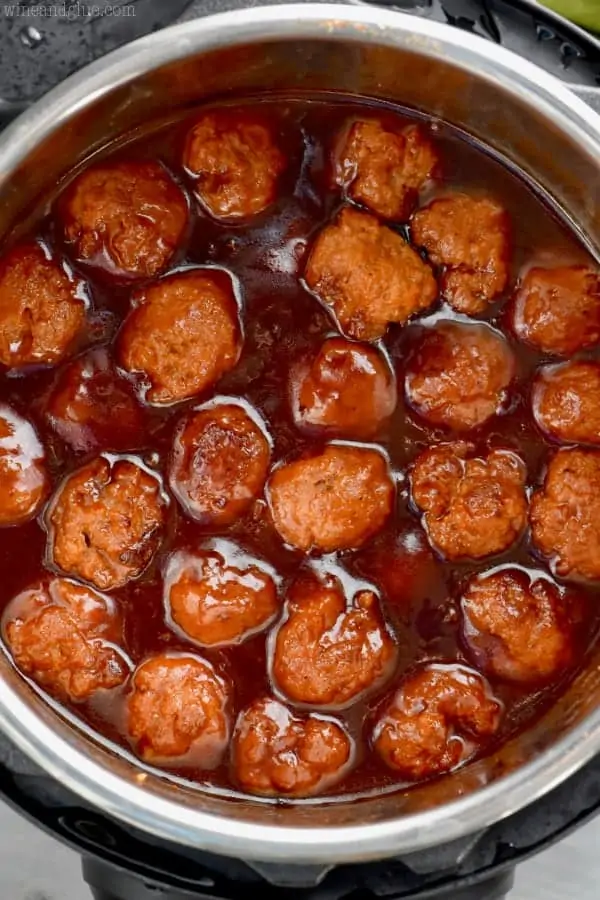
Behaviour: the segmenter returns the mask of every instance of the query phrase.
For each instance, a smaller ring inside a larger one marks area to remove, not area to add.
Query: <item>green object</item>
[[[554,10],[565,17],[591,30],[600,31],[600,0],[542,0],[542,4]]]

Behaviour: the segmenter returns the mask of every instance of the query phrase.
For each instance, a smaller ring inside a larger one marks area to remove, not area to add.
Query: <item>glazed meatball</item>
[[[392,510],[394,499],[394,487],[385,458],[379,450],[346,445],[330,444],[321,454],[286,464],[275,471],[269,480],[268,491],[271,513],[276,530],[287,544],[304,551],[315,550],[327,553],[337,550],[358,548],[382,528]]]
[[[454,194],[434,201],[425,208],[416,212],[411,223],[412,242],[426,250],[431,261],[436,265],[446,267],[441,281],[442,295],[456,311],[472,315],[483,312],[489,303],[498,297],[508,284],[510,248],[508,215],[499,203],[491,199],[474,197],[464,194]]]
[[[600,453],[591,450],[565,449],[557,452],[549,464],[543,487],[532,498],[530,510],[530,521],[534,545],[550,562],[553,570],[558,576],[600,580]]]
[[[423,522],[432,545],[448,560],[477,559],[504,552],[519,538],[527,525],[526,469],[520,458],[513,452],[506,450],[493,450],[484,458],[474,458],[469,444],[459,443],[434,446],[424,451],[417,459],[411,474],[412,495],[415,503],[423,513]]]
[[[486,674],[514,682],[535,684],[563,674],[573,658],[572,628],[565,600],[558,587],[547,578],[532,576],[518,569],[507,569],[471,578],[461,598],[463,640],[472,659]]]
[[[301,717],[294,716],[283,704],[272,698],[263,698],[256,701],[239,716],[234,733],[232,752],[235,777],[242,788],[252,793],[263,795],[307,796],[316,794],[331,786],[346,774],[352,757],[352,742],[338,722],[312,715]]]
[[[92,584],[102,590],[115,589],[138,577],[150,563],[160,543],[166,519],[166,502],[159,479],[131,460],[99,457],[66,478],[49,507],[46,518],[48,533],[47,558],[59,568]]]
[[[532,402],[534,415],[539,427],[549,435],[557,440],[569,443],[600,444],[600,363],[590,362],[571,362],[556,366],[549,366],[541,369],[534,383],[532,394]]]
[[[435,664],[425,666],[404,680],[387,710],[377,724],[373,734],[374,748],[387,766],[409,781],[417,781],[443,774],[455,769],[473,756],[484,742],[495,734],[500,724],[502,709],[500,702],[494,698],[488,684],[480,674],[464,666]]]
[[[264,122],[238,111],[221,110],[207,113],[195,124],[188,137],[184,155],[184,165],[195,181],[198,197],[209,213],[217,219],[248,218],[263,211],[276,199],[278,180],[285,167],[285,158],[277,146],[271,128]]]
[[[85,701],[98,691],[111,689],[123,684],[129,673],[129,665],[126,656],[116,648],[123,640],[121,616],[113,600],[75,582],[62,578],[51,578],[37,583],[13,598],[3,614],[3,636],[17,666],[21,671],[60,700],[79,702]]]
[[[301,365],[293,375],[291,389],[293,414],[297,425],[350,438],[368,438],[374,436],[395,410],[397,399],[395,380],[390,364],[380,351],[367,345],[363,345],[340,338],[332,338],[325,341],[312,361]]]
[[[132,689],[127,699],[127,727],[137,754],[144,760],[153,764],[164,764],[206,769],[213,769],[220,763],[229,740],[230,730],[230,688],[208,661],[191,654],[161,654],[148,659],[137,668],[132,679]]]
[[[269,468],[271,449],[264,427],[255,412],[233,402],[218,402],[193,413],[176,432],[169,471],[171,488],[186,513],[202,523],[221,526],[230,524],[246,512],[256,497],[262,492]]]
[[[543,352],[568,356],[580,350],[594,346],[600,341],[600,277],[598,273],[584,267],[531,268],[522,279],[515,294],[512,309],[512,326],[518,337]]]
[[[81,284],[76,283],[63,267],[51,258],[41,246],[33,243],[16,247],[0,260],[0,363],[8,368],[37,364],[55,364],[64,357],[83,327],[86,309]]]
[[[117,373],[106,348],[95,348],[71,363],[61,374],[50,397],[47,409],[47,418],[54,431],[77,453],[86,453],[103,449],[122,450],[139,446],[144,436],[144,425],[141,409],[136,401],[131,385]]]
[[[352,702],[366,692],[380,686],[392,673],[397,657],[396,646],[385,625],[377,596],[373,591],[364,589],[347,598],[338,578],[332,575],[319,576],[305,574],[297,579],[290,590],[286,603],[286,617],[275,637],[272,656],[272,676],[279,690],[294,702],[322,706],[342,707]]]
[[[496,331],[484,324],[465,324],[443,321],[426,329],[410,356],[407,367],[405,386],[408,402],[421,416],[434,425],[441,425],[456,431],[465,431],[478,427],[502,410],[507,398],[507,391],[515,373],[514,358],[504,338]]]
[[[49,479],[47,474],[44,449],[32,425],[7,406],[0,403],[0,527],[19,525],[36,515],[47,495],[49,488]]]
[[[136,162],[104,163],[88,168],[76,178],[59,200],[58,211],[66,243],[77,260],[105,271],[118,278],[141,279],[153,277],[165,270],[184,239],[188,221],[188,204],[185,195],[161,164],[155,162]]]
[[[349,208],[344,208],[333,224],[328,225],[318,236],[309,258],[305,273],[305,279],[308,286],[324,303],[332,308],[341,329],[349,337],[361,340],[376,340],[384,335],[390,323],[404,324],[410,317],[430,306],[437,297],[437,285],[431,270],[401,236],[379,223],[374,216]]]
[[[125,321],[119,340],[120,363],[126,371],[142,374],[147,382],[146,401],[156,405],[168,405],[190,398],[212,386],[220,377],[236,365],[241,351],[241,324],[231,279],[222,272],[199,269],[171,275],[150,286],[137,298],[137,304]]]
[[[337,162],[337,180],[346,190],[351,199],[366,206],[383,218],[400,221],[405,220],[415,206],[419,191],[431,177],[438,162],[436,151],[420,127],[412,125],[400,131],[387,130],[378,120],[357,121],[350,130]]]
[[[227,541],[219,541],[213,546],[190,553],[179,550],[171,556],[166,567],[164,582],[164,598],[169,620],[185,637],[205,646],[236,644],[268,626],[275,617],[279,609],[275,573],[265,564],[252,558],[237,546]]]

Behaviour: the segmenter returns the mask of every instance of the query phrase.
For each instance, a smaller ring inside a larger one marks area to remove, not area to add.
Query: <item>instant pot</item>
[[[374,4],[272,6],[208,18],[201,15],[233,4],[138,1],[136,15],[67,18],[44,22],[28,15],[5,16],[0,76],[0,113],[7,122],[64,77],[96,58],[8,126],[0,137],[0,235],[14,227],[39,192],[108,139],[150,119],[230,91],[276,89],[333,89],[393,100],[448,120],[485,141],[560,205],[591,250],[600,255],[600,116],[600,43],[528,0],[481,0],[400,2],[390,8]],[[98,900],[181,900],[186,897],[235,898],[252,890],[274,898],[288,891],[307,898],[405,897],[492,900],[507,895],[515,864],[591,816],[600,804],[600,649],[550,714],[491,757],[437,782],[393,795],[352,803],[288,806],[210,798],[151,774],[76,730],[35,695],[4,658],[0,656],[0,727],[11,743],[3,744],[0,788],[10,802],[83,855],[85,877]],[[147,31],[163,27],[179,14],[182,23],[103,57],[103,53]]]

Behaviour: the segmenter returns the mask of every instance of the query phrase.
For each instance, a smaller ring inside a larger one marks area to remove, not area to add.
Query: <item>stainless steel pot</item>
[[[539,185],[562,207],[593,251],[600,252],[600,117],[558,81],[512,53],[468,34],[421,19],[365,7],[301,5],[248,10],[206,18],[155,34],[108,56],[65,82],[19,119],[0,138],[0,235],[22,224],[33,201],[72,166],[124,130],[210,97],[244,89],[331,89],[398,101],[456,124],[479,137]],[[351,803],[314,801],[289,807],[203,794],[141,769],[139,765],[89,737],[47,706],[27,685],[0,653],[0,727],[33,759],[57,779],[107,813],[162,838],[238,858],[324,864],[365,860],[415,851],[470,834],[525,806],[558,784],[600,750],[600,650],[546,718],[491,757],[432,785]]]

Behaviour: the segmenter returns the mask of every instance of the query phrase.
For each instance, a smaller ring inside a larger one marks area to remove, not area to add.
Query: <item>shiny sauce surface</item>
[[[124,432],[115,411],[118,403],[97,372],[87,383],[92,401],[107,408],[99,452],[135,454],[167,484],[166,468],[175,430],[185,412],[216,396],[239,397],[253,406],[268,425],[274,465],[321,450],[325,440],[295,427],[290,410],[289,374],[292,366],[338,332],[329,311],[304,287],[302,273],[313,238],[341,207],[342,195],[331,179],[332,140],[351,120],[376,113],[381,120],[413,122],[412,112],[343,97],[313,95],[235,100],[235,108],[260,106],[260,115],[272,121],[287,161],[275,203],[255,218],[234,225],[213,220],[195,200],[181,163],[185,137],[200,111],[129,136],[103,153],[105,160],[161,160],[187,192],[192,212],[190,230],[170,269],[207,265],[226,269],[238,284],[243,307],[244,343],[240,362],[211,389],[185,402],[159,409],[140,402],[134,429]],[[423,661],[468,663],[459,635],[458,597],[468,576],[510,563],[529,571],[545,569],[532,550],[528,533],[504,555],[475,562],[447,563],[431,549],[410,496],[407,473],[412,462],[430,444],[452,439],[452,432],[428,426],[405,402],[403,388],[406,360],[423,326],[437,319],[468,321],[440,301],[405,327],[392,325],[378,345],[389,355],[398,384],[398,403],[391,420],[372,440],[386,451],[397,488],[396,511],[383,530],[360,549],[331,555],[324,562],[333,573],[339,565],[357,584],[370,583],[379,591],[385,618],[399,648],[395,672],[380,690],[331,715],[346,726],[356,745],[356,763],[342,781],[323,793],[325,797],[363,795],[402,784],[368,746],[373,722],[407,672]],[[135,666],[156,652],[192,650],[215,664],[234,685],[234,713],[272,690],[268,675],[269,630],[251,637],[238,646],[199,650],[166,623],[161,574],[168,556],[176,550],[189,551],[212,538],[232,539],[267,562],[278,574],[281,602],[307,556],[284,545],[272,524],[263,496],[234,524],[212,529],[190,519],[171,496],[167,535],[149,569],[138,579],[111,593],[125,613],[125,649]],[[527,183],[484,148],[442,123],[419,120],[436,144],[442,162],[440,178],[420,197],[420,206],[450,190],[483,191],[501,200],[512,221],[511,287],[524,267],[536,264],[590,265],[589,254],[566,224]],[[49,423],[46,403],[75,355],[96,346],[103,360],[112,358],[115,337],[130,305],[131,287],[112,283],[90,268],[72,266],[87,284],[90,304],[86,328],[66,363],[53,367],[6,371],[0,374],[0,400],[34,423],[47,452],[53,487],[94,455],[83,442],[74,450]],[[518,369],[507,411],[465,437],[484,453],[494,447],[513,448],[527,464],[529,490],[541,483],[551,443],[536,426],[531,413],[530,378],[548,358],[517,341],[505,325],[507,293],[478,317],[503,331],[515,355]],[[0,606],[44,574],[46,536],[42,516],[26,525],[3,529],[0,536]],[[539,690],[490,679],[493,692],[506,708],[500,730],[484,747],[486,753],[540,716],[577,672],[565,671],[561,681]],[[132,750],[123,729],[123,688],[70,708],[80,722],[128,754]],[[215,770],[163,769],[203,789],[234,792],[227,756]],[[31,215],[30,235],[63,253],[51,199],[46,198]],[[577,588],[587,601],[585,623],[577,635],[580,664],[597,637],[598,589],[590,585]],[[136,392],[138,385],[130,377],[125,391]]]

